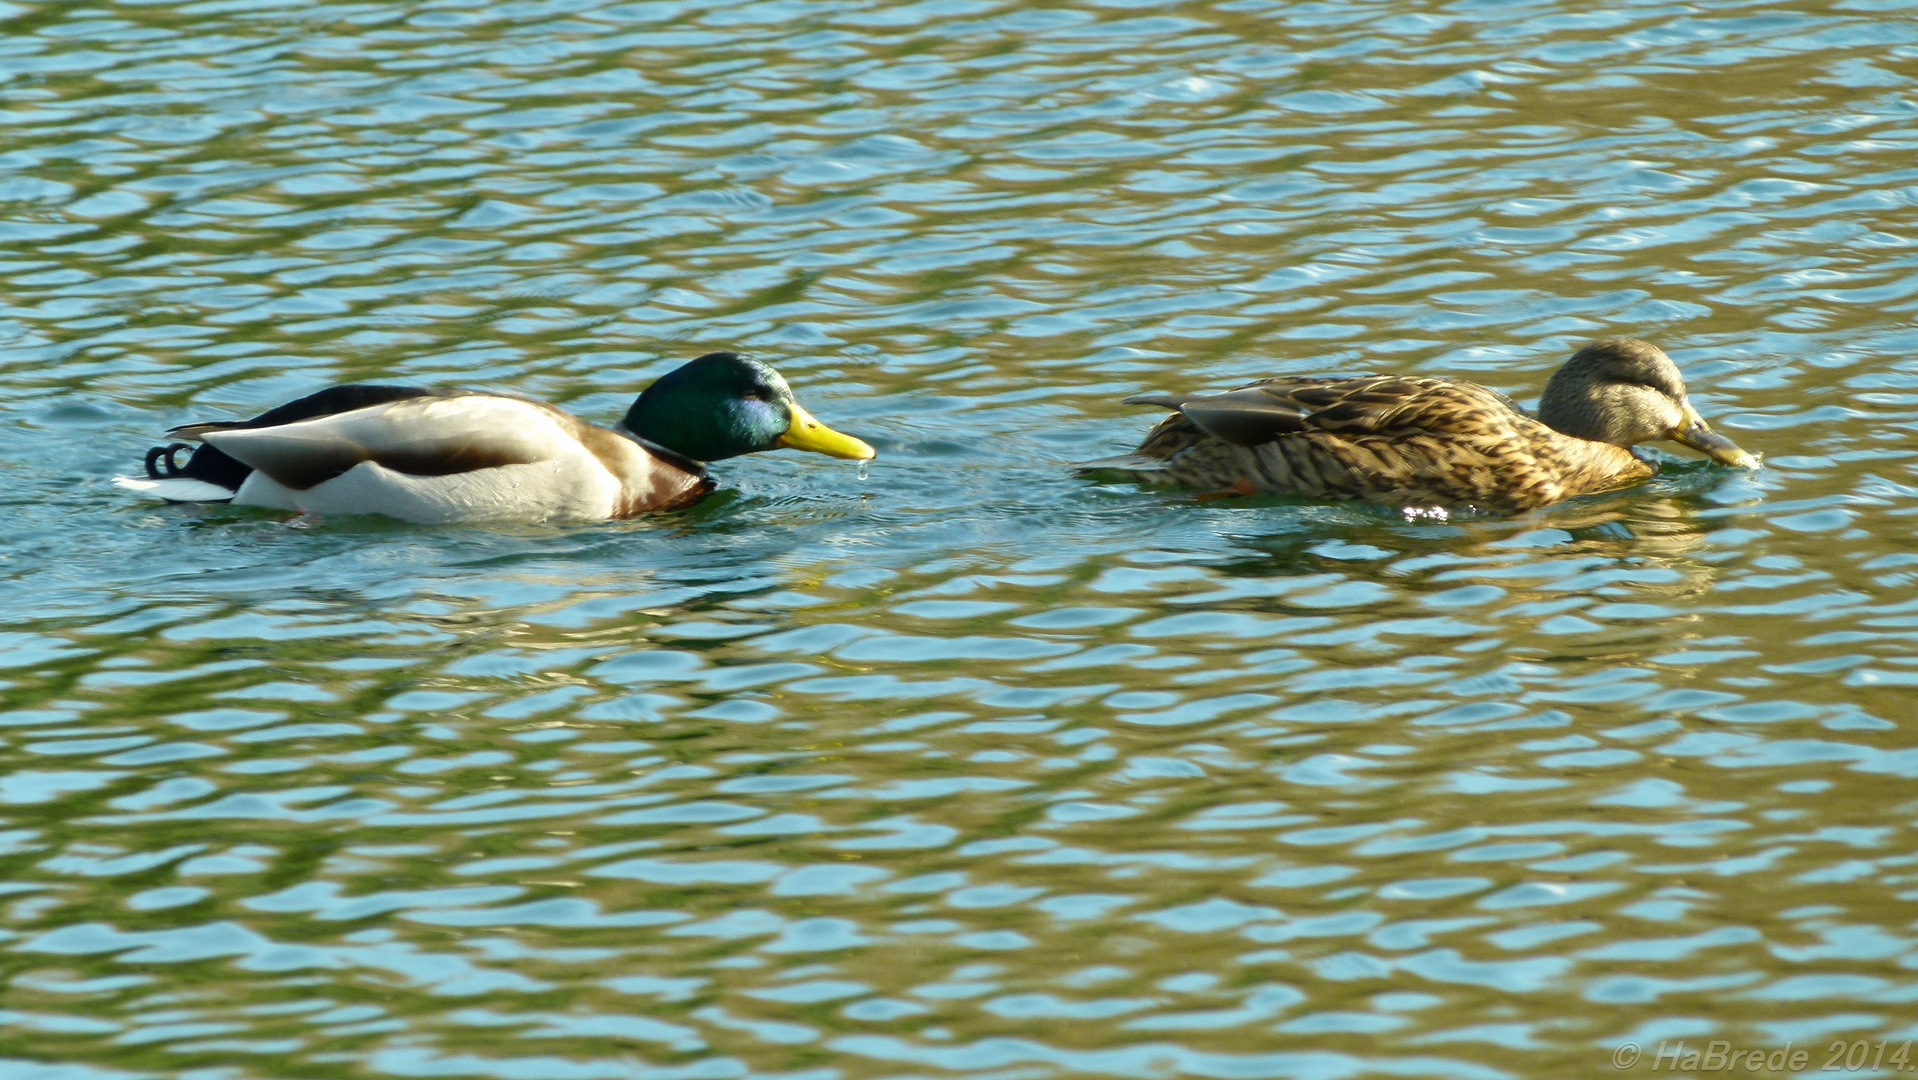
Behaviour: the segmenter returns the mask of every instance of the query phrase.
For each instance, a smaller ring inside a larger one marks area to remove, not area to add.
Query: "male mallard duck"
[[[200,423],[174,428],[169,433],[202,445],[174,442],[147,451],[144,478],[116,477],[117,485],[173,501],[214,501],[318,513],[377,513],[417,523],[617,519],[693,504],[716,486],[701,463],[782,447],[861,461],[876,456],[870,445],[822,425],[795,402],[785,379],[764,363],[721,351],[699,357],[653,382],[612,429],[591,425],[543,402],[505,394],[385,385],[348,385],[322,390],[245,421]],[[175,455],[190,448],[191,456],[181,465]]]
[[[1143,394],[1124,401],[1173,409],[1132,455],[1083,465],[1082,474],[1121,474],[1143,483],[1218,492],[1286,494],[1329,499],[1363,499],[1398,506],[1472,507],[1499,512],[1521,512],[1574,496],[1626,486],[1652,476],[1657,468],[1629,450],[1638,443],[1667,438],[1698,450],[1723,464],[1757,470],[1760,460],[1713,431],[1690,404],[1678,369],[1661,350],[1641,340],[1613,337],[1583,347],[1548,380],[1536,420],[1500,393],[1468,382],[1418,376],[1284,377],[1257,382],[1226,393],[1201,396]]]

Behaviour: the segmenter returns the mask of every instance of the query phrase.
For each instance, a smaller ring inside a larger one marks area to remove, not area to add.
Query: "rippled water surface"
[[[610,1078],[1602,1076],[1622,1046],[1719,1039],[1741,1048],[1918,1039],[1918,455],[1918,18],[1896,3],[1221,2],[182,2],[0,2],[0,489],[6,622],[0,648],[0,1072],[33,1080],[391,1077]],[[873,469],[785,453],[723,462],[723,492],[689,513],[584,528],[437,528],[131,501],[109,486],[169,424],[249,414],[338,380],[504,387],[610,422],[649,379],[712,347],[743,347],[778,364],[816,415],[877,445]],[[1074,480],[1069,465],[1129,448],[1153,419],[1120,397],[1279,373],[1371,370],[1468,376],[1528,400],[1578,343],[1611,332],[1650,337],[1680,362],[1702,411],[1770,467],[1736,474],[1675,453],[1653,483],[1514,519],[1414,522],[1363,508],[1185,497]]]

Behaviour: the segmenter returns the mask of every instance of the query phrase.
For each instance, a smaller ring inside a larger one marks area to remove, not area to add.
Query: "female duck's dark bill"
[[[1670,437],[1673,441],[1704,453],[1719,464],[1756,471],[1762,467],[1758,457],[1740,448],[1724,436],[1711,429],[1703,417],[1687,404],[1684,409],[1684,423],[1670,433]]]
[[[795,402],[790,405],[792,420],[789,430],[775,441],[779,447],[817,453],[835,458],[864,461],[876,458],[876,452],[870,445],[859,439],[836,431],[823,424]]]

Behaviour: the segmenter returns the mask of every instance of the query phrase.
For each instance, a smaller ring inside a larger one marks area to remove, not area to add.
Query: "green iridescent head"
[[[827,428],[796,403],[787,382],[769,365],[728,352],[707,353],[660,378],[640,395],[624,418],[623,427],[636,436],[696,460],[708,462],[778,448],[791,448],[854,460],[869,460],[876,452],[865,442]]]

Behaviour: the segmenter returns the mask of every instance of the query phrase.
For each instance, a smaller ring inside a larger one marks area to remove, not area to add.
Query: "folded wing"
[[[565,436],[564,416],[538,403],[484,393],[414,397],[273,426],[224,428],[200,427],[190,433],[290,489],[303,490],[337,477],[363,462],[373,462],[393,471],[418,476],[444,476],[518,464],[530,464],[556,455]]]
[[[1456,433],[1472,417],[1482,426],[1484,416],[1522,416],[1510,399],[1481,387],[1439,379],[1397,376],[1361,376],[1328,378],[1284,378],[1268,380],[1221,394],[1186,396],[1147,394],[1126,399],[1127,403],[1156,405],[1177,410],[1199,429],[1229,443],[1249,448],[1290,436],[1314,432],[1347,437]]]

